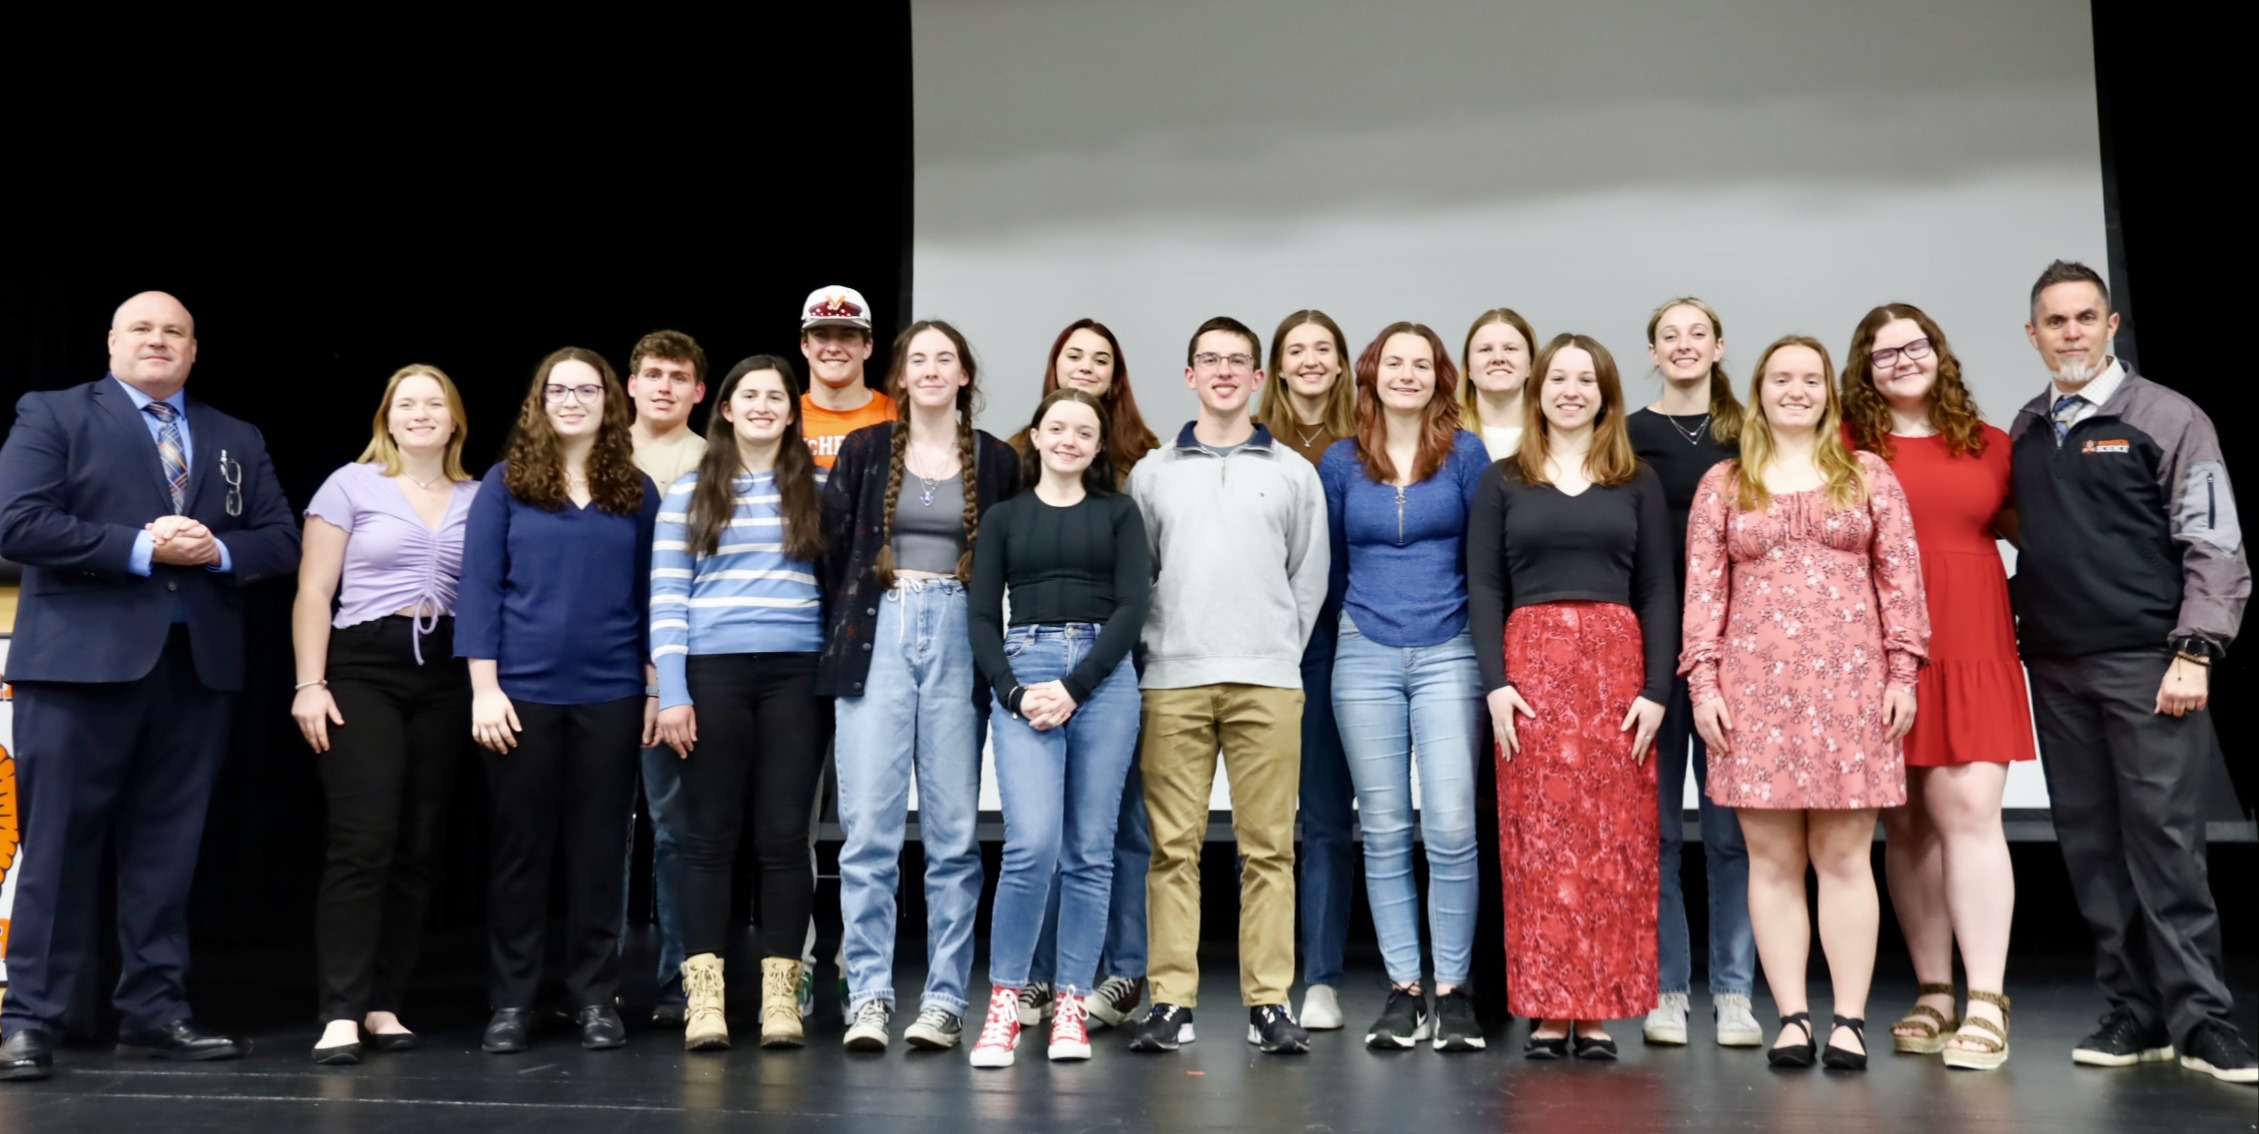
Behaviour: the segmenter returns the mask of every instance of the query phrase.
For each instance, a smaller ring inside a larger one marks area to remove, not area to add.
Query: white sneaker
[[[1750,996],[1738,994],[1722,994],[1714,997],[1714,1016],[1716,1023],[1716,1042],[1720,1047],[1758,1047],[1764,1045],[1764,1033],[1753,1013]]]
[[[1685,992],[1661,993],[1657,1006],[1646,1016],[1643,1026],[1643,1039],[1651,1045],[1684,1046],[1688,1041],[1689,997]]]
[[[845,1050],[860,1052],[885,1052],[890,1041],[889,1028],[891,1012],[889,1006],[881,999],[866,1000],[854,1013],[843,1040]]]
[[[1307,986],[1299,1015],[1302,1026],[1307,1030],[1339,1030],[1345,1026],[1338,999],[1337,991],[1333,986],[1317,984]]]

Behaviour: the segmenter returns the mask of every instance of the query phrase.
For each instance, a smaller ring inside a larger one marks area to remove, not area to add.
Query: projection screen
[[[1634,405],[1650,402],[1658,386],[1645,352],[1644,323],[1657,302],[1692,292],[1718,308],[1737,384],[1763,344],[1790,331],[1815,334],[1840,354],[1858,317],[1879,301],[1919,303],[1946,328],[1985,416],[2002,427],[2045,380],[2022,329],[2030,280],[2056,256],[2108,268],[2090,16],[2086,0],[1905,0],[1888,6],[1760,0],[1565,2],[1278,0],[918,0],[913,5],[915,180],[912,317],[945,317],[966,331],[982,364],[983,426],[1003,437],[1023,426],[1037,399],[1046,349],[1063,324],[1088,314],[1115,328],[1147,419],[1166,437],[1195,411],[1182,375],[1186,338],[1204,317],[1231,313],[1265,334],[1291,309],[1321,307],[1343,323],[1354,351],[1386,321],[1422,320],[1456,346],[1476,313],[1503,304],[1528,315],[1542,337],[1573,329],[1598,336],[1617,355]],[[2046,806],[2036,766],[2015,767],[2006,806]]]

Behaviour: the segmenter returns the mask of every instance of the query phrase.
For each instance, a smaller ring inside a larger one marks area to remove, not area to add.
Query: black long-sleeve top
[[[1092,650],[1062,681],[1069,695],[1082,705],[1137,643],[1146,617],[1152,576],[1147,538],[1139,508],[1126,494],[1092,495],[1069,507],[1051,506],[1030,489],[996,505],[984,517],[981,539],[976,546],[967,606],[975,664],[1001,697],[1020,686],[1004,650],[1003,600],[1009,588],[1012,626],[1103,624]]]
[[[1468,529],[1468,577],[1471,627],[1486,693],[1512,683],[1504,664],[1503,633],[1507,612],[1520,607],[1559,601],[1613,602],[1633,608],[1642,632],[1645,681],[1641,696],[1664,704],[1674,681],[1679,641],[1679,601],[1669,516],[1660,477],[1643,463],[1630,481],[1616,486],[1594,485],[1575,497],[1548,485],[1528,486],[1511,459],[1492,464],[1477,489]]]
[[[1692,502],[1701,479],[1720,461],[1738,458],[1738,445],[1718,442],[1710,431],[1711,414],[1688,417],[1665,415],[1646,407],[1626,416],[1626,429],[1638,459],[1658,473],[1671,519],[1672,559],[1683,591],[1686,540]],[[1694,439],[1688,440],[1687,429],[1694,429]]]

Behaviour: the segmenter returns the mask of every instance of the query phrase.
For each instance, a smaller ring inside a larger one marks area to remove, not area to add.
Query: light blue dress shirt
[[[163,423],[154,415],[146,412],[146,407],[157,401],[130,384],[111,376],[133,403],[137,415],[148,430],[153,445],[157,444]],[[183,462],[193,469],[193,445],[184,389],[162,400],[176,410],[175,421],[181,440]],[[153,570],[154,536],[145,529],[138,534],[129,557],[129,571],[140,576],[149,576]],[[219,548],[219,563],[207,566],[208,570],[227,572],[232,570],[232,557],[224,542],[215,540]]]

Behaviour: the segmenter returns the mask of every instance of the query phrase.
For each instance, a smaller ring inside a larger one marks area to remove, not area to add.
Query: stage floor
[[[564,1030],[542,1034],[527,1054],[495,1058],[477,1052],[478,1014],[424,1015],[426,1047],[338,1069],[313,1067],[306,1053],[317,1032],[310,1024],[254,1026],[255,1053],[241,1061],[195,1067],[118,1059],[102,1048],[64,1048],[52,1081],[0,1085],[0,1130],[11,1134],[137,1131],[536,1131],[551,1134],[604,1131],[1041,1132],[1166,1130],[1449,1132],[1836,1131],[1887,1129],[1959,1134],[1996,1132],[2251,1131],[2259,1117],[2259,1092],[2160,1064],[2116,1071],[2074,1067],[2068,1051],[2100,1011],[2100,999],[2067,964],[2016,975],[2013,1060],[2002,1073],[1949,1073],[1933,1058],[1891,1055],[1881,1019],[1869,1031],[1879,1050],[1868,1074],[1769,1072],[1759,1051],[1644,1047],[1631,1020],[1614,1028],[1625,1055],[1618,1065],[1529,1063],[1518,1054],[1527,1024],[1492,1030],[1489,1051],[1448,1057],[1426,1049],[1377,1055],[1361,1046],[1362,1030],[1384,999],[1378,972],[1353,972],[1342,996],[1353,1029],[1319,1034],[1307,1057],[1264,1056],[1248,1044],[1228,955],[1209,961],[1196,1042],[1171,1055],[1133,1055],[1117,1033],[1097,1032],[1097,1058],[1081,1065],[1048,1065],[1039,1040],[1013,1069],[974,1072],[961,1051],[852,1056],[840,1050],[837,1010],[819,1012],[808,1049],[771,1054],[747,1043],[721,1056],[685,1054],[676,1035],[634,1025],[626,1049],[583,1053]],[[2236,965],[2239,1026],[2253,1035],[2258,969],[2247,956]],[[238,1003],[240,990],[204,1007],[214,1023],[276,1015],[273,1008]],[[1889,981],[1876,995],[1872,1015],[1891,1019],[1910,1001],[1910,981]],[[744,1041],[758,1032],[751,1014],[737,1026]]]

